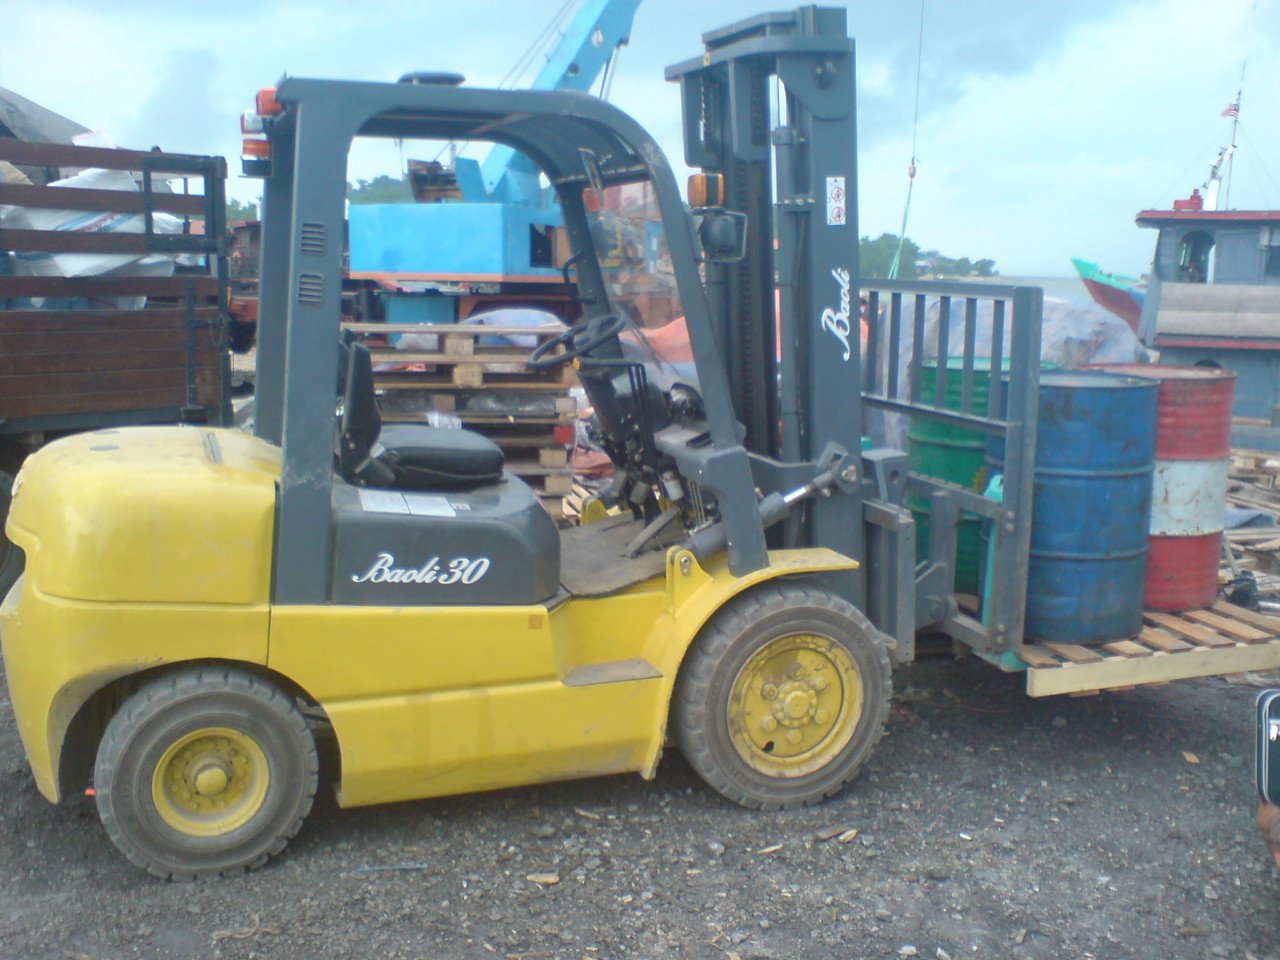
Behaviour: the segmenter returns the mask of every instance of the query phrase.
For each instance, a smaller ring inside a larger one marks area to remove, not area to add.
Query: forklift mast
[[[723,207],[748,216],[746,255],[739,263],[706,265],[709,308],[717,347],[728,371],[734,411],[746,430],[744,444],[758,461],[816,462],[829,443],[854,452],[862,445],[861,360],[857,318],[858,238],[856,208],[854,53],[843,9],[810,7],[765,14],[704,34],[704,55],[667,68],[666,78],[681,82],[686,163],[724,178]],[[859,497],[822,497],[784,527],[784,545],[826,546],[858,559],[865,556]],[[864,587],[856,586],[855,603],[862,607]]]

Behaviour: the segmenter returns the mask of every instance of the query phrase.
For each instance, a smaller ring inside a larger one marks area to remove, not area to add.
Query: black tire
[[[231,668],[206,667],[185,669],[153,681],[133,694],[109,723],[98,749],[94,781],[98,812],[111,841],[134,863],[159,878],[182,880],[238,873],[258,867],[283,849],[300,828],[313,803],[318,777],[317,751],[306,721],[290,697],[264,679]]]
[[[751,809],[776,810],[815,804],[840,791],[855,775],[881,737],[892,692],[891,670],[885,639],[850,603],[814,586],[794,583],[771,583],[734,599],[714,616],[696,638],[677,678],[673,707],[676,738],[690,764],[709,785],[730,800]],[[781,748],[775,753],[775,739],[759,744],[765,724],[771,724]],[[817,679],[830,665],[839,684]],[[780,683],[769,680],[782,664],[788,664]],[[787,703],[796,703],[805,716],[788,713]],[[782,743],[783,735],[796,737],[794,748]],[[828,726],[822,718],[839,709]],[[792,647],[806,658],[803,663]]]
[[[4,598],[23,571],[25,558],[23,552],[10,541],[4,533],[4,525],[7,520],[12,500],[13,477],[5,472],[0,472],[0,601]]]

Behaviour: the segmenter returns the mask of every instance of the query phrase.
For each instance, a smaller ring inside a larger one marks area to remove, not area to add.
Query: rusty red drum
[[[1222,535],[1221,531],[1201,536],[1150,536],[1144,605],[1151,609],[1174,611],[1205,608],[1217,599]]]
[[[1151,534],[1144,602],[1148,608],[1175,612],[1210,606],[1217,598],[1227,479],[1230,456],[1230,435],[1235,373],[1221,368],[1132,364],[1098,366],[1112,372],[1159,380],[1155,471],[1152,494]]]

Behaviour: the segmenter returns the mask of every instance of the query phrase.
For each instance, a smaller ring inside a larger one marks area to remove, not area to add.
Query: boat
[[[1073,257],[1072,262],[1079,276],[1093,300],[1102,307],[1125,321],[1136,334],[1138,330],[1142,309],[1146,294],[1145,281],[1102,270],[1097,263]]]
[[[1234,412],[1235,417],[1280,423],[1280,210],[1229,208],[1230,175],[1239,125],[1240,93],[1222,114],[1232,119],[1230,146],[1220,149],[1205,182],[1186,197],[1174,201],[1171,209],[1147,209],[1136,214],[1137,227],[1156,230],[1156,243],[1145,292],[1131,279],[1108,274],[1087,261],[1073,261],[1095,301],[1128,321],[1145,345],[1158,351],[1162,363],[1226,368],[1237,372]],[[1130,317],[1137,303],[1136,325]]]

